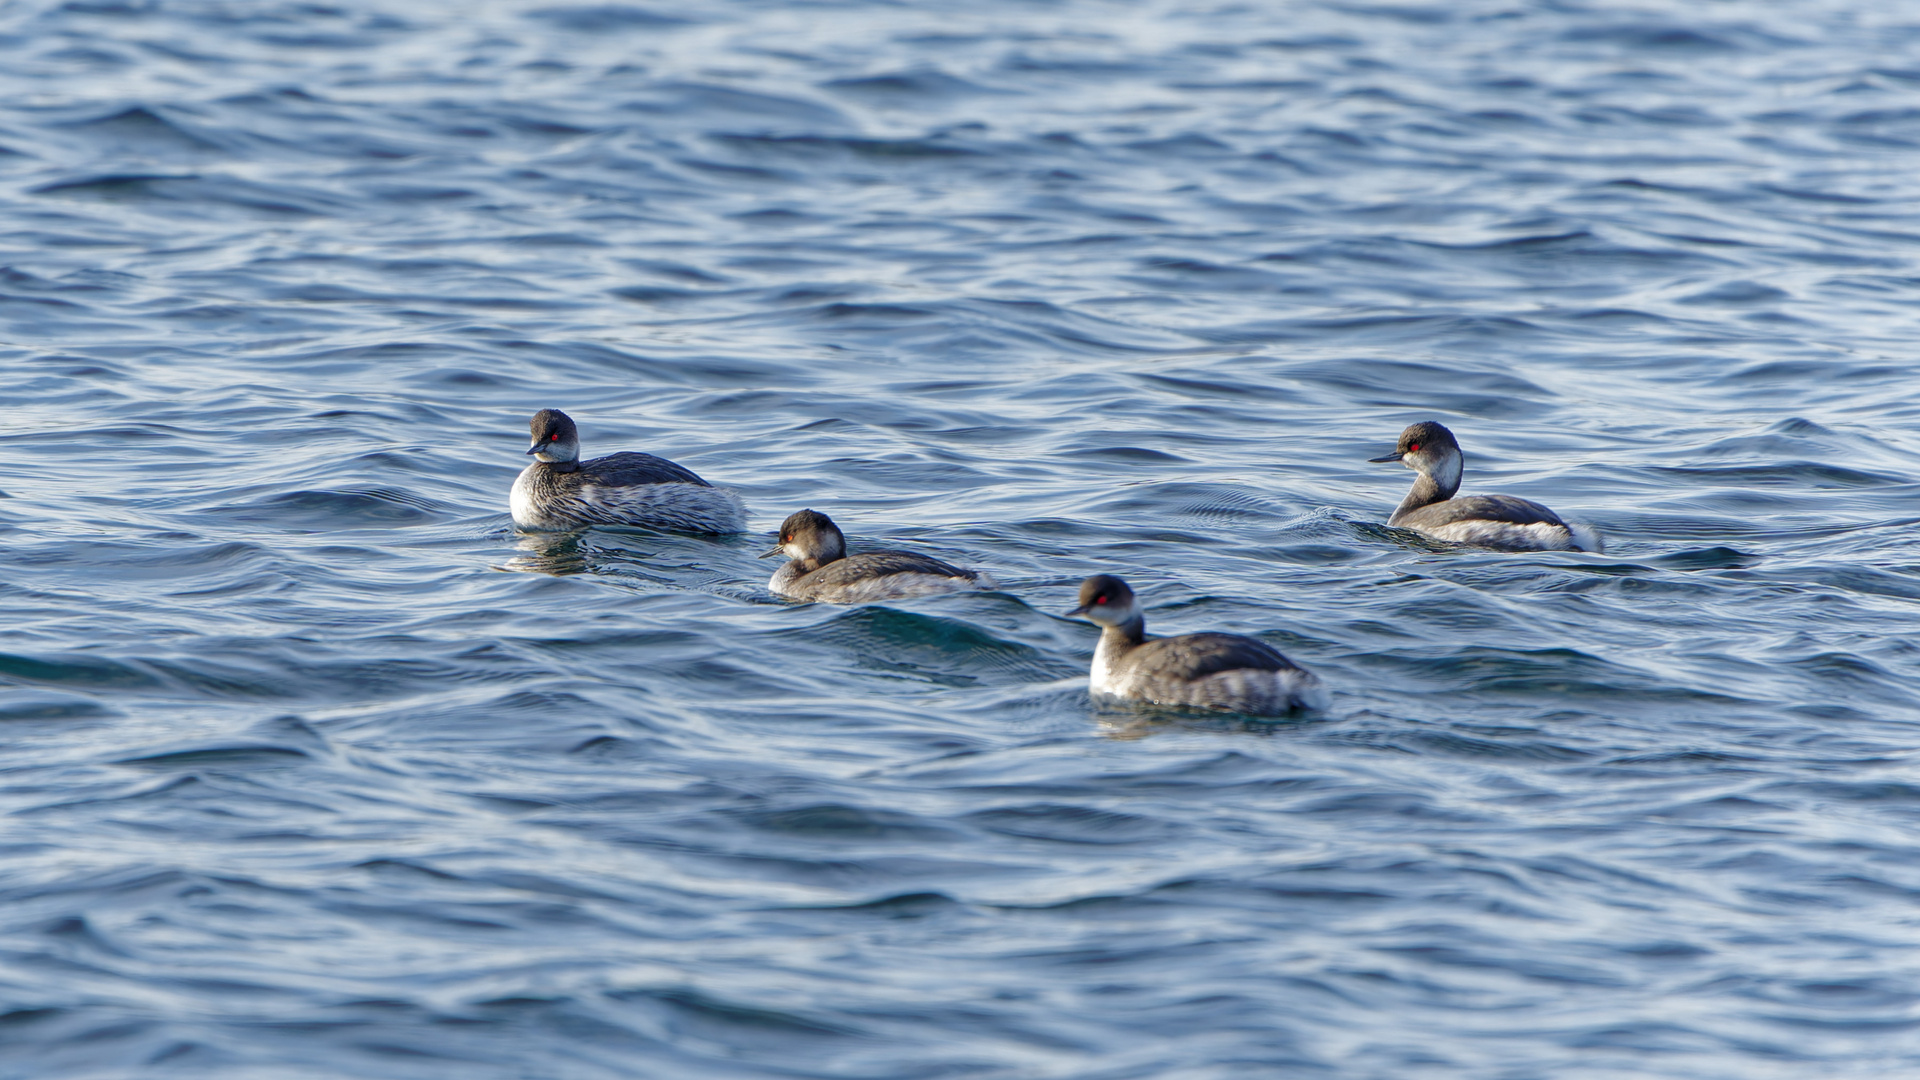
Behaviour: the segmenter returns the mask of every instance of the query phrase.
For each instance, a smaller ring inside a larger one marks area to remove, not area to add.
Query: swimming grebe
[[[778,545],[760,557],[788,554],[790,560],[775,572],[767,585],[772,592],[793,598],[837,603],[860,603],[916,597],[979,588],[983,583],[981,575],[917,553],[887,550],[846,555],[843,533],[826,515],[807,509],[792,514],[781,526]]]
[[[1108,574],[1086,578],[1079,592],[1080,606],[1066,615],[1082,616],[1103,627],[1089,674],[1093,694],[1152,703],[1274,716],[1298,709],[1326,709],[1330,696],[1320,680],[1259,639],[1230,633],[1198,633],[1155,639],[1145,637],[1143,615],[1132,590],[1124,581]]]
[[[1462,452],[1453,434],[1439,423],[1424,421],[1407,427],[1399,438],[1395,453],[1369,460],[1375,463],[1399,461],[1419,473],[1414,485],[1387,523],[1391,526],[1411,529],[1441,540],[1505,550],[1576,550],[1598,553],[1605,549],[1598,532],[1587,525],[1567,522],[1541,503],[1509,495],[1475,495],[1456,497],[1463,471]]]
[[[542,409],[529,421],[533,444],[527,453],[537,458],[516,479],[509,499],[513,520],[524,530],[562,530],[591,525],[629,525],[700,533],[732,533],[745,531],[745,509],[734,494],[715,488],[683,466],[647,453],[621,452],[583,462],[579,460],[579,435],[574,421],[560,410]]]

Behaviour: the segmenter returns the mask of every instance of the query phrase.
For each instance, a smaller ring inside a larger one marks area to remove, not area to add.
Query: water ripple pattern
[[[1920,1073],[1920,693],[1920,374],[1920,12],[1870,0],[1109,2],[297,3],[274,0],[0,2],[0,460],[0,1078],[1088,1078],[1877,1078]],[[1330,712],[1276,724],[1094,707],[1084,688],[1094,629],[1061,617],[1081,576],[1105,570],[1134,583],[1156,630],[1256,633],[1329,682]],[[756,532],[720,540],[623,530],[523,538],[505,504],[536,408],[568,409],[592,454],[648,450],[741,493]],[[1606,555],[1476,553],[1384,527],[1412,474],[1365,462],[1428,417],[1459,433],[1472,490],[1534,497],[1606,534]],[[999,590],[855,609],[778,602],[756,557],[783,516],[808,505],[834,516],[857,548],[906,547],[991,573]]]

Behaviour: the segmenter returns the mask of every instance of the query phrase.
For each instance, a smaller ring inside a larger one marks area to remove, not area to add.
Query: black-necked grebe
[[[1297,709],[1326,709],[1330,697],[1319,679],[1262,641],[1248,636],[1224,633],[1199,633],[1154,639],[1146,638],[1143,617],[1134,593],[1124,581],[1108,574],[1086,578],[1079,591],[1080,606],[1067,614],[1084,617],[1103,627],[1090,671],[1090,690],[1097,695],[1164,705],[1232,711],[1257,715],[1282,715]]]
[[[982,575],[921,554],[890,549],[846,555],[843,533],[826,515],[807,509],[792,514],[781,526],[778,545],[760,556],[764,558],[784,553],[791,559],[774,573],[767,586],[774,593],[798,599],[850,604],[917,597],[978,588],[984,584]]]
[[[1605,549],[1598,532],[1588,525],[1567,522],[1547,507],[1527,499],[1505,495],[1475,495],[1456,497],[1463,471],[1462,452],[1453,434],[1439,423],[1424,421],[1407,427],[1400,435],[1395,453],[1369,460],[1376,463],[1399,461],[1419,474],[1412,488],[1387,523],[1391,526],[1412,529],[1437,539],[1503,550],[1576,550],[1598,553]]]
[[[573,420],[557,409],[541,409],[530,421],[533,444],[527,453],[537,458],[516,479],[509,499],[513,519],[522,529],[561,530],[591,525],[628,525],[689,532],[732,533],[745,531],[745,510],[736,495],[716,488],[678,464],[648,453],[623,452],[580,462],[578,429]]]

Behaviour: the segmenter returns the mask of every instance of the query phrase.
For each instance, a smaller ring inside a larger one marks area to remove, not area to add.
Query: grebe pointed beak
[[[1401,461],[1405,455],[1401,452],[1397,451],[1396,452],[1380,457],[1368,459],[1369,463],[1385,463]]]
[[[1082,605],[1064,613],[1063,617],[1076,617],[1083,616],[1089,611],[1089,605]]]
[[[530,456],[538,454],[543,449],[544,443],[536,443],[526,451],[526,455]]]
[[[778,555],[783,554],[783,546],[777,546],[757,556],[762,559]]]

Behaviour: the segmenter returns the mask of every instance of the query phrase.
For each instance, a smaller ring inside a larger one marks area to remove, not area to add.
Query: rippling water
[[[17,1],[0,5],[0,345],[11,405],[0,420],[0,1077],[1089,1077],[1885,1077],[1920,1069],[1920,799],[1913,312],[1920,279],[1920,13],[1878,2],[1019,3],[355,4]],[[1083,574],[1128,576],[1158,629],[1256,632],[1327,678],[1331,712],[1279,725],[1092,708],[1084,689],[1094,630],[1060,618]],[[757,533],[724,541],[633,532],[523,539],[504,514],[530,412],[570,409],[591,452],[648,449],[742,491]],[[1532,495],[1606,533],[1609,554],[1504,555],[1426,545],[1380,526],[1411,476],[1372,457],[1416,418],[1446,421],[1468,448],[1468,489]],[[766,531],[803,505],[834,514],[857,543],[906,545],[991,571],[1004,591],[860,609],[780,604],[764,591]]]

